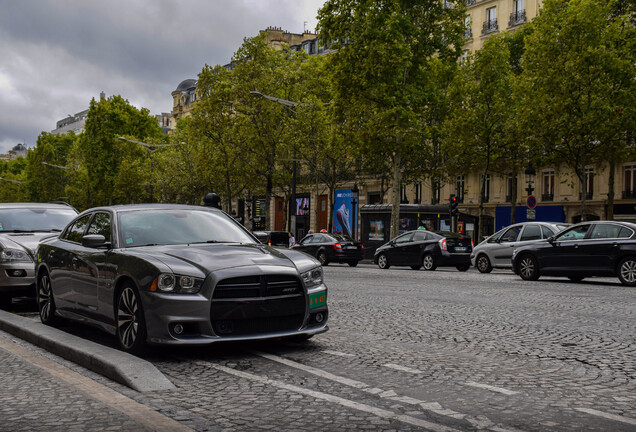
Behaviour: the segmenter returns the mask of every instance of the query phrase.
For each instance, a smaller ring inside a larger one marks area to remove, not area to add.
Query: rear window
[[[331,238],[332,237],[338,241],[340,242],[347,241],[352,241],[354,240],[350,237],[345,235],[337,234],[331,234]]]

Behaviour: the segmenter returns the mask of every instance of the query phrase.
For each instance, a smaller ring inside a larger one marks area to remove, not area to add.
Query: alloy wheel
[[[48,274],[43,274],[40,279],[38,290],[38,297],[37,299],[40,318],[43,323],[51,323],[54,311],[54,307],[52,297],[50,279]]]
[[[137,339],[139,327],[138,308],[138,301],[135,292],[129,287],[125,287],[120,294],[118,303],[117,318],[118,332],[121,343],[125,349],[130,349],[135,343]]]
[[[492,271],[492,267],[488,258],[488,257],[484,255],[480,255],[477,260],[477,266],[478,270],[482,273],[488,273]]]
[[[433,256],[430,254],[428,254],[423,257],[423,261],[422,261],[424,269],[428,271],[435,270],[436,267]]]
[[[636,284],[636,260],[631,258],[627,258],[621,262],[620,269],[620,278],[622,282],[629,285]]]
[[[535,258],[529,255],[525,255],[527,256],[522,257],[519,263],[519,273],[523,280],[534,280],[538,279],[538,270],[536,260]]]
[[[384,269],[388,268],[388,260],[385,254],[381,254],[378,258],[378,265],[380,269]]]

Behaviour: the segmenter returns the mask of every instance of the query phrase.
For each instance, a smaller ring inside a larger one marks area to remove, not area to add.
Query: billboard
[[[310,202],[309,198],[302,197],[304,198],[296,198],[296,213],[294,213],[298,216],[302,216],[309,215],[310,213],[309,206]],[[304,209],[306,208],[307,210]]]
[[[334,194],[334,207],[332,233],[333,232],[347,235],[353,238],[353,233],[357,222],[355,213],[352,202],[353,200],[353,192],[349,189],[344,190],[336,190]]]

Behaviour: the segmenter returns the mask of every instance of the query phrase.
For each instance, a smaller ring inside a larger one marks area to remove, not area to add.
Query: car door
[[[59,261],[62,265],[57,269],[51,269],[51,282],[57,306],[61,309],[67,308],[76,311],[80,308],[79,298],[77,294],[77,274],[81,266],[78,254],[81,250],[81,244],[82,238],[90,220],[91,214],[86,214],[75,221],[67,230],[62,240],[62,244],[58,252],[60,253]]]
[[[389,262],[393,265],[409,265],[409,260],[408,255],[409,247],[412,246],[411,241],[413,234],[412,232],[408,232],[404,234],[399,236],[393,240],[393,246],[387,250],[389,258]]]
[[[510,250],[511,255],[507,262],[509,268],[511,266],[511,262],[512,254],[516,248],[535,243],[542,239],[542,226],[538,224],[534,223],[529,223],[524,225],[517,242],[515,242],[513,247]]]
[[[620,250],[620,244],[625,240],[621,240],[621,234],[627,236],[631,230],[623,231],[623,227],[619,224],[603,222],[604,223],[595,223],[591,228],[588,238],[582,241],[579,247],[580,261],[580,265],[585,269],[592,273],[601,275],[606,274],[610,275],[614,274],[617,261],[618,254]]]
[[[315,251],[313,247],[312,249],[312,242],[317,235],[309,235],[305,237],[300,241],[300,242],[293,246],[293,249],[299,250],[301,251],[315,256]]]
[[[522,225],[513,225],[500,236],[496,243],[494,243],[488,248],[492,250],[490,256],[494,259],[492,264],[496,267],[510,267],[512,254],[517,244],[518,239],[523,227]]]
[[[97,295],[96,297],[97,286],[98,270],[93,257],[95,250],[82,245],[82,239],[84,235],[90,234],[89,230],[94,226],[93,221],[97,213],[92,213],[87,228],[77,243],[73,245],[73,250],[71,258],[72,276],[72,283],[75,301],[79,307],[79,313],[86,314],[97,309]]]
[[[412,237],[410,241],[404,245],[405,254],[404,257],[406,265],[421,265],[421,261],[422,253],[424,249],[427,245],[427,241],[428,237],[426,231],[422,230],[414,232]]]
[[[551,242],[551,247],[542,248],[539,259],[541,271],[547,273],[563,274],[572,271],[579,271],[582,267],[580,263],[581,257],[581,246],[592,224],[578,224],[556,235]]]

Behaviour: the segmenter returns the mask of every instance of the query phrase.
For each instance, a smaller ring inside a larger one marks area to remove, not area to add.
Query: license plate
[[[455,247],[455,251],[460,252],[464,252],[466,251],[466,247]]]
[[[324,306],[326,303],[326,297],[327,295],[325,291],[322,291],[312,294],[309,295],[309,305],[310,309],[316,308],[317,307]]]
[[[352,250],[358,249],[357,248],[357,246],[345,246],[345,249]]]

